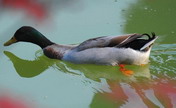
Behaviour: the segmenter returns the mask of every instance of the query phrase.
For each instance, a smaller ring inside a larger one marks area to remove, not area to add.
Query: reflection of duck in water
[[[33,77],[38,75],[44,71],[49,68],[49,66],[53,65],[53,64],[55,60],[49,59],[47,57],[43,56],[38,57],[34,60],[33,61],[27,60],[22,59],[16,56],[12,53],[7,51],[4,51],[4,54],[9,57],[9,58],[12,62],[18,74],[23,77]]]
[[[117,67],[108,66],[104,66],[87,64],[72,64],[72,63],[55,60],[49,59],[43,55],[38,55],[40,53],[37,53],[37,58],[35,60],[31,61],[22,59],[11,53],[12,52],[5,51],[4,53],[12,62],[18,74],[23,77],[32,77],[36,76],[40,74],[46,70],[50,67],[52,67],[56,68],[61,71],[64,72],[72,74],[80,75],[84,74],[87,78],[97,81],[101,78],[104,78],[108,80],[129,80],[130,79],[134,81],[137,77],[141,77],[150,78],[149,65],[142,66],[129,66],[129,68],[133,69],[135,72],[135,74],[134,74],[129,77],[127,77],[120,72],[116,72],[119,71],[115,68]]]
[[[16,56],[10,52],[4,51],[5,55],[11,60],[18,74],[23,77],[32,77],[36,76],[40,74],[46,70],[51,67],[56,68],[63,72],[71,74],[79,75],[81,76],[82,75],[91,80],[97,81],[98,83],[101,79],[105,79],[107,81],[107,85],[103,85],[107,87],[108,87],[110,91],[103,90],[105,91],[103,92],[97,92],[94,96],[94,98],[90,106],[92,108],[97,108],[97,104],[96,104],[97,101],[101,103],[105,102],[103,105],[106,103],[106,105],[110,104],[111,105],[119,106],[119,107],[124,105],[124,103],[128,103],[128,98],[132,98],[133,100],[134,96],[135,96],[142,100],[146,106],[155,106],[157,107],[153,101],[153,100],[148,97],[147,93],[152,90],[151,96],[158,97],[159,101],[166,100],[163,102],[172,103],[172,101],[168,100],[170,97],[169,93],[175,93],[175,89],[174,87],[175,83],[174,81],[172,86],[171,84],[173,83],[167,83],[167,81],[173,81],[169,79],[164,79],[160,81],[160,79],[156,79],[150,80],[149,64],[141,67],[142,66],[129,66],[128,68],[132,69],[136,72],[134,74],[128,77],[117,71],[116,67],[108,66],[91,65],[83,64],[72,64],[68,62],[61,62],[63,61],[49,59],[43,55],[37,53],[37,56],[35,60],[31,61],[22,59]],[[108,101],[109,97],[112,100]],[[115,108],[113,107],[107,107],[110,108]],[[171,107],[166,107],[169,108],[173,108]],[[101,88],[102,90],[105,88]],[[104,96],[106,97],[101,97]],[[131,106],[130,102],[129,103]]]
[[[129,64],[133,64],[137,65],[146,64],[148,63],[149,56],[151,49],[151,47],[154,42],[157,38],[153,33],[151,37],[147,34],[132,34],[121,36],[107,36],[95,38],[87,40],[80,44],[76,46],[74,45],[62,45],[56,44],[52,42],[35,29],[31,27],[24,26],[17,30],[14,36],[7,42],[3,45],[7,46],[20,41],[25,42],[30,42],[38,45],[42,48],[45,55],[50,58],[62,60],[80,64],[97,64],[110,65]],[[143,38],[148,37],[148,40]],[[124,69],[122,69],[122,71],[127,71]]]

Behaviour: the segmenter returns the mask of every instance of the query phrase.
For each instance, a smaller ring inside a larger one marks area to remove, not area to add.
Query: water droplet
[[[145,10],[148,10],[148,7],[144,7]]]
[[[129,17],[133,17],[133,15],[129,15]]]
[[[174,34],[176,32],[173,31],[170,33]]]

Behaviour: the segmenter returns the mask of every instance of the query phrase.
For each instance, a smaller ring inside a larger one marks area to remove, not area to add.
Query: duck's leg
[[[139,66],[145,66],[147,64],[142,64]]]
[[[119,69],[124,75],[129,76],[133,74],[134,72],[131,70],[125,69],[125,65],[123,64],[119,64],[120,69],[119,67]]]

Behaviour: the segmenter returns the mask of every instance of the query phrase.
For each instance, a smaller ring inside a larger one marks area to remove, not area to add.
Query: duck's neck
[[[43,35],[41,33],[37,32],[35,33],[37,34],[33,35],[34,39],[29,39],[29,41],[27,41],[35,44],[41,47],[42,49],[46,47],[54,44],[53,42],[52,42]]]
[[[50,41],[50,40],[43,36],[44,37],[40,37],[40,39],[35,41],[37,42],[35,44],[39,45],[42,49],[46,47],[54,44],[54,43]]]

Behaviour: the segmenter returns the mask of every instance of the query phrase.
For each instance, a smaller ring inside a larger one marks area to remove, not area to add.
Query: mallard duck
[[[106,36],[89,39],[85,41],[78,45],[63,45],[57,44],[51,41],[38,31],[32,27],[28,26],[23,26],[17,30],[12,38],[4,44],[4,46],[8,46],[14,43],[21,42],[28,42],[33,43],[39,46],[43,49],[44,54],[48,57],[53,59],[57,59],[79,64],[94,64],[109,65],[113,65],[113,66],[121,64],[132,64],[136,65],[147,64],[149,60],[149,57],[152,46],[154,42],[157,38],[153,32],[151,37],[149,34],[130,34],[119,36]]]

